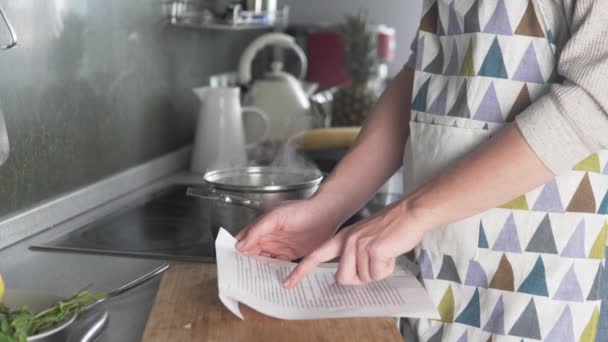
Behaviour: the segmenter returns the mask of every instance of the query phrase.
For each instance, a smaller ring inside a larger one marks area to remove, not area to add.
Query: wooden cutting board
[[[175,264],[167,271],[163,278],[145,329],[142,342],[150,342],[221,341],[249,341],[253,342],[286,341],[294,342],[327,341],[403,341],[392,318],[326,319],[322,320],[290,321],[275,319],[261,314],[241,304],[241,310],[245,318],[241,320],[228,311],[219,300],[218,296],[216,266],[207,264]]]

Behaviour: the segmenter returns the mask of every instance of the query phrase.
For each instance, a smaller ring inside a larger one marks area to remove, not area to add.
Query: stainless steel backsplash
[[[4,110],[12,152],[6,164],[0,167],[0,217],[32,206],[42,201],[85,185],[183,146],[191,141],[198,104],[190,88],[207,83],[210,74],[234,70],[244,46],[260,32],[239,33],[198,31],[172,28],[163,26],[161,1],[139,0],[0,0],[0,4],[11,20],[20,38],[20,47],[0,53],[0,109]],[[7,40],[7,32],[0,31],[0,39]]]

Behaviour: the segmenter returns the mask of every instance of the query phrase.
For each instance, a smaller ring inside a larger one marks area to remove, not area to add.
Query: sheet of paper
[[[411,272],[401,270],[384,280],[361,286],[341,286],[334,281],[335,267],[325,268],[319,267],[312,272],[294,289],[287,289],[282,286],[283,281],[296,265],[295,263],[267,258],[242,255],[235,248],[236,240],[222,228],[216,240],[219,297],[226,307],[237,316],[244,320],[237,304],[242,303],[266,315],[282,319],[311,319],[357,317],[398,317],[439,318],[438,313],[426,292]]]

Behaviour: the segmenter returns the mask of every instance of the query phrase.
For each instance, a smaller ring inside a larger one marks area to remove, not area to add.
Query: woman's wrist
[[[353,209],[352,197],[351,199],[345,192],[331,191],[328,189],[321,189],[313,196],[309,200],[314,203],[316,208],[325,212],[336,226],[336,228],[347,220],[356,213],[357,209]]]
[[[438,212],[431,207],[421,204],[425,202],[419,200],[417,196],[405,197],[398,205],[398,208],[407,219],[408,223],[425,233],[442,225],[441,217]]]

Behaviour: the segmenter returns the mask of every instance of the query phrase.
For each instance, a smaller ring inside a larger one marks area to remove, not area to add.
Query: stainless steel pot
[[[270,167],[246,167],[213,171],[205,174],[204,178],[207,188],[188,188],[188,195],[215,200],[227,203],[232,203],[264,211],[270,210],[283,202],[306,199],[312,196],[317,190],[323,178],[322,173],[316,169],[305,169]]]
[[[208,221],[203,223],[203,226],[210,227],[210,230],[214,239],[217,237],[220,228],[223,228],[233,235],[237,234],[248,225],[252,223],[264,213],[261,210],[253,208],[249,206],[212,199],[201,199],[196,199],[205,202],[202,203],[209,212],[207,219]],[[198,197],[202,196],[194,195],[189,192],[188,194]]]

